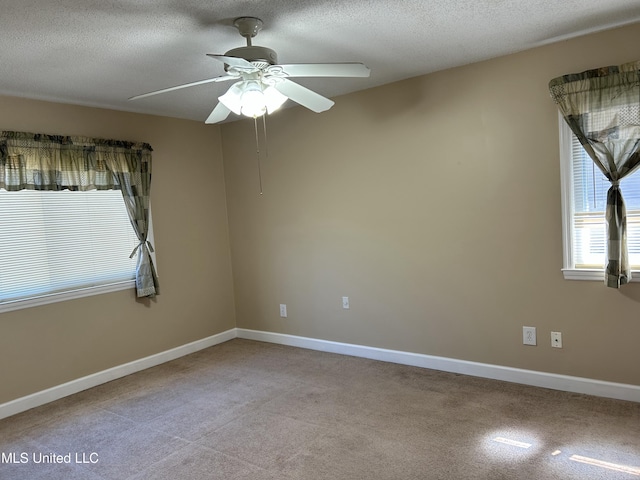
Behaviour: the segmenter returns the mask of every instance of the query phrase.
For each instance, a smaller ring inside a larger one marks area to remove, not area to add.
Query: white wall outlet
[[[344,309],[348,309],[350,308],[349,301],[349,297],[343,296],[342,299],[342,308]]]
[[[523,344],[526,345],[530,345],[534,346],[537,345],[536,334],[536,327],[523,326]]]
[[[551,332],[551,346],[555,348],[562,348],[562,333],[560,332]]]
[[[280,304],[280,317],[285,318],[287,317],[287,308],[286,304]]]

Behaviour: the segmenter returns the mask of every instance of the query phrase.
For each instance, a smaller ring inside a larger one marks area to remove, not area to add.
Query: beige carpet
[[[16,416],[0,421],[0,480],[201,479],[250,480],[347,479],[631,479],[640,477],[640,404],[548,390],[345,356],[243,340],[234,340],[163,365],[109,383]]]

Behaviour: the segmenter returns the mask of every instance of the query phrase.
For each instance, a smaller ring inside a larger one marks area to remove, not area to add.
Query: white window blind
[[[561,149],[561,157],[563,176],[562,180],[564,205],[565,259],[565,277],[572,278],[566,271],[577,270],[603,271],[606,259],[606,225],[605,218],[606,198],[610,183],[587,154],[565,121],[561,117],[560,124],[562,142]],[[636,171],[623,179],[620,184],[627,211],[627,230],[629,258],[632,270],[640,270],[640,171]],[[591,278],[580,275],[579,278],[600,279],[603,275],[595,275]]]
[[[126,282],[128,286],[135,277],[136,257],[128,258],[138,241],[130,223],[120,191],[29,191],[9,192],[0,189],[0,305],[28,299]]]

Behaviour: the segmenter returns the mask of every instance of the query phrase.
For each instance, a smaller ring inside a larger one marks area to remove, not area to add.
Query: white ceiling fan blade
[[[280,81],[274,84],[274,88],[293,101],[317,113],[320,113],[329,109],[333,106],[335,102],[305,87],[286,79],[281,79]]]
[[[180,85],[159,90],[135,96],[129,98],[128,100],[135,100],[159,94],[161,94],[181,89],[200,85],[209,83],[225,81],[229,80],[236,79],[236,77],[225,75],[221,76]]]
[[[219,102],[206,120],[204,124],[211,124],[221,122],[225,120],[231,112],[223,103]]]
[[[301,64],[277,65],[274,67],[280,67],[290,77],[370,77],[370,69],[362,63],[333,63],[331,64]]]
[[[210,57],[232,66],[246,68],[255,68],[255,66],[248,61],[243,58],[214,54],[206,54]]]

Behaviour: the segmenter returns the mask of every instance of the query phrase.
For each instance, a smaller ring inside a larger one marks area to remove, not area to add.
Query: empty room
[[[2,1],[0,33],[0,480],[297,479],[630,479],[640,477],[640,6],[636,0],[517,1],[489,0],[376,2],[181,0]]]

